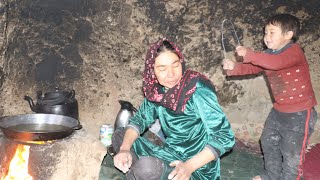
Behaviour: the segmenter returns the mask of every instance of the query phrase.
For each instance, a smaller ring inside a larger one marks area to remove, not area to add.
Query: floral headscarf
[[[145,64],[145,68],[143,78],[143,91],[146,98],[150,101],[159,103],[161,105],[174,111],[178,114],[183,113],[187,102],[195,91],[196,89],[196,84],[200,78],[206,79],[204,76],[197,72],[189,70],[185,70],[185,65],[184,58],[181,53],[177,46],[165,38],[153,44],[148,51],[146,57]],[[182,71],[183,75],[179,83],[165,92],[163,86],[159,84],[155,74],[154,69],[155,59],[157,55],[157,49],[162,46],[164,41],[169,42],[175,50],[180,59],[182,66]]]

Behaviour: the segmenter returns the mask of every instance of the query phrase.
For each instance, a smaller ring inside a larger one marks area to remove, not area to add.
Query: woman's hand
[[[206,147],[203,150],[191,158],[184,162],[178,160],[174,161],[169,164],[171,167],[175,167],[173,171],[169,174],[168,179],[173,180],[189,180],[193,172],[197,170],[199,168],[212,161],[216,159],[215,155],[212,152],[210,148]]]
[[[193,169],[188,163],[176,160],[177,161],[174,161],[169,164],[171,167],[175,167],[175,169],[169,174],[168,179],[173,180],[189,180],[191,176],[192,172],[193,174]]]
[[[125,150],[121,150],[116,154],[118,155],[114,156],[114,166],[124,173],[127,173],[132,164],[132,154],[131,156],[130,151]]]
[[[223,62],[223,69],[226,70],[233,70],[235,66],[235,62],[233,62],[233,61],[228,59],[224,59]]]

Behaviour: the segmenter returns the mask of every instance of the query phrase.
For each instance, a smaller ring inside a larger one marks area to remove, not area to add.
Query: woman
[[[145,98],[138,111],[130,121],[123,136],[124,130],[117,130],[113,136],[113,145],[117,153],[114,159],[114,164],[118,169],[127,174],[127,179],[171,179],[175,180],[194,179],[219,179],[220,175],[220,164],[219,157],[232,148],[235,142],[234,138],[234,134],[226,117],[222,111],[218,103],[214,88],[210,81],[199,73],[189,70],[185,70],[184,58],[176,46],[165,38],[153,44],[147,53],[143,81],[143,90]],[[155,145],[147,139],[139,136],[157,119],[159,119],[163,133],[165,136],[165,143],[161,146]]]

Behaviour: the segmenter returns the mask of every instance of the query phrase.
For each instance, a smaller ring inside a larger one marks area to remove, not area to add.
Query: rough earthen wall
[[[130,101],[138,108],[143,96],[141,90],[145,54],[149,45],[160,38],[166,36],[170,38],[178,44],[185,56],[189,68],[202,72],[213,81],[217,88],[219,100],[232,124],[238,138],[244,140],[252,145],[257,145],[265,119],[271,107],[271,100],[263,76],[237,79],[226,79],[221,70],[221,61],[223,57],[221,45],[221,24],[224,19],[228,19],[234,23],[241,43],[259,50],[263,49],[262,41],[264,21],[274,13],[290,13],[297,16],[302,21],[302,33],[299,42],[304,49],[310,65],[313,84],[317,99],[320,101],[320,81],[319,60],[320,44],[319,35],[320,23],[319,16],[320,2],[316,0],[306,2],[302,0],[288,1],[281,0],[255,1],[246,0],[242,1],[226,1],[198,0],[194,1],[180,0],[172,1],[164,0],[160,1],[144,0],[67,0],[62,1],[54,0],[46,0],[40,1],[28,0],[22,1],[6,0],[0,2],[0,72],[1,78],[0,101],[0,115],[11,115],[31,112],[23,96],[28,95],[34,97],[37,90],[47,91],[57,86],[63,89],[75,89],[80,108],[80,119],[85,129],[98,139],[100,125],[107,123],[112,124],[120,107],[118,99]],[[232,53],[235,44],[230,36],[230,32],[226,32],[226,47],[228,54]],[[320,134],[319,122],[311,142],[319,142]],[[320,111],[319,105],[315,108]]]

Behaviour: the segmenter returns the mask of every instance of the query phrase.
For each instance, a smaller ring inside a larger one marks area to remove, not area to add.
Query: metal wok
[[[76,130],[81,129],[81,126],[78,120],[67,116],[52,114],[42,114],[36,113],[38,114],[27,114],[12,116],[4,117],[0,119],[0,127],[4,135],[8,138],[20,141],[43,141],[54,140],[64,138],[72,134]]]

